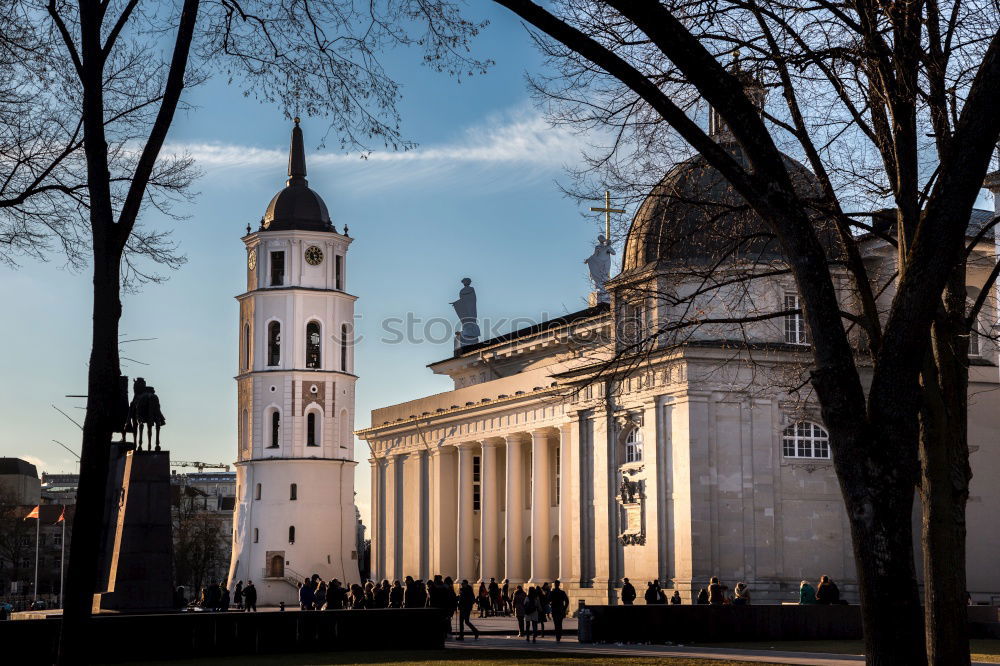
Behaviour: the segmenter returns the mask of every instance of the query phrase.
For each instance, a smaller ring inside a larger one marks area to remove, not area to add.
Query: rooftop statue
[[[468,345],[478,343],[481,332],[477,320],[476,291],[471,285],[471,279],[466,277],[462,279],[463,288],[459,291],[459,299],[451,303],[460,321],[460,330],[456,331],[455,338],[456,350]]]
[[[588,266],[592,280],[600,302],[608,302],[609,298],[605,288],[605,284],[610,275],[611,263],[611,257],[615,252],[610,241],[603,234],[598,236],[598,242],[591,256],[584,261]]]

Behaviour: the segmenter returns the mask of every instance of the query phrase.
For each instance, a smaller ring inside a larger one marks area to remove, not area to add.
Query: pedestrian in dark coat
[[[375,586],[373,591],[374,603],[374,608],[387,608],[389,604],[389,592],[390,588],[388,580],[383,580],[382,583]]]
[[[314,594],[311,581],[307,581],[304,583],[300,584],[298,591],[300,610],[313,610]]]
[[[726,601],[726,592],[729,587],[721,583],[718,577],[711,577],[709,588],[708,587],[709,604],[714,605],[723,605]]]
[[[518,625],[518,637],[524,636],[525,632],[525,613],[524,606],[527,596],[522,586],[517,584],[512,600],[512,606]]]
[[[553,588],[548,597],[554,629],[556,641],[560,643],[562,634],[562,623],[568,612],[569,608],[569,599],[567,594],[561,589],[559,580],[555,580],[553,584]]]
[[[389,608],[402,608],[404,601],[404,590],[399,581],[395,580],[389,592]]]
[[[836,604],[840,603],[839,590],[838,586],[824,574],[821,578],[816,590],[816,604]]]
[[[621,598],[623,605],[632,605],[637,596],[636,590],[630,582],[628,578],[624,578],[621,593]]]
[[[654,605],[657,603],[658,599],[657,591],[652,582],[648,580],[647,584],[647,588],[644,594],[644,599],[647,605]]]
[[[457,640],[464,640],[464,629],[467,625],[478,641],[479,637],[479,631],[471,622],[471,615],[476,599],[475,593],[467,580],[462,580],[458,598],[458,608],[460,617],[459,624],[459,635]]]
[[[251,581],[248,581],[243,593],[244,603],[244,610],[247,612],[257,612],[256,604],[257,600],[257,593],[256,589]]]
[[[235,604],[237,609],[242,610],[243,608],[243,584],[242,580],[239,580],[236,585],[233,595],[233,600]]]

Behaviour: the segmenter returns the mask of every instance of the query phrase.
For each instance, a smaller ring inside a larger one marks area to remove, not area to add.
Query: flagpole
[[[66,525],[65,516],[65,506],[64,506],[61,520],[62,524],[61,554],[60,565],[60,587],[59,600],[60,608],[63,608],[64,599],[63,598],[64,570],[65,548],[65,529]]]
[[[36,552],[35,561],[34,584],[33,596],[35,601],[37,602],[38,594],[37,590],[38,588],[38,576],[39,554],[40,528],[40,510],[39,514],[36,518]]]

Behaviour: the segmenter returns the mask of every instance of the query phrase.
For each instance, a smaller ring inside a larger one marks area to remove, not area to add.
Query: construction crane
[[[227,472],[229,471],[231,465],[220,463],[209,463],[197,461],[181,461],[180,460],[169,463],[171,467],[195,467],[199,472],[203,472],[206,468],[211,469],[222,469]]]

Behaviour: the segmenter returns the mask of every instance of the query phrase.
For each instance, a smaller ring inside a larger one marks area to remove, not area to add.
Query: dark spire
[[[299,126],[300,121],[299,117],[295,117],[294,120],[295,125],[292,131],[288,169],[288,177],[287,185],[307,185],[306,174],[306,168],[303,136],[302,131]]]

